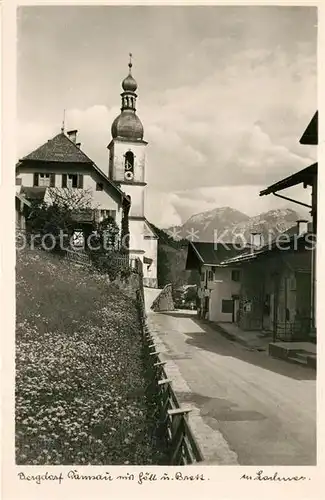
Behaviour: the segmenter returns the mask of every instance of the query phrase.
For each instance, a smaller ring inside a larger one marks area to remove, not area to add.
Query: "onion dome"
[[[131,74],[132,64],[131,59],[132,55],[130,53],[129,72],[127,77],[123,80],[122,85],[123,91],[121,95],[122,100],[121,113],[114,121],[111,128],[112,139],[120,138],[134,141],[143,140],[144,131],[142,123],[136,114],[136,102],[137,96],[135,92],[137,88],[137,83]]]
[[[114,121],[111,128],[112,139],[121,138],[135,141],[143,139],[144,131],[142,123],[138,117],[135,112],[124,110]]]
[[[122,87],[124,91],[128,91],[135,92],[137,89],[137,83],[131,74],[131,73],[123,80],[122,85]],[[129,65],[130,67],[130,64]]]

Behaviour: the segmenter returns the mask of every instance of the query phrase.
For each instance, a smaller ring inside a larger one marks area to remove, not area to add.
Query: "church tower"
[[[131,206],[130,217],[144,217],[144,190],[146,185],[145,180],[145,151],[147,144],[143,139],[144,131],[143,126],[136,113],[137,84],[132,75],[132,63],[130,56],[129,69],[129,73],[122,83],[123,92],[121,94],[122,101],[121,112],[114,121],[111,128],[112,140],[108,146],[109,152],[109,178],[120,185],[122,190],[128,194],[131,198]]]
[[[148,275],[148,283],[152,282],[152,286],[157,286],[157,271],[156,267],[157,261],[157,238],[145,217],[145,157],[147,142],[143,140],[144,128],[136,113],[137,89],[137,83],[132,75],[132,57],[130,53],[129,72],[122,83],[121,104],[121,112],[112,123],[111,130],[112,140],[108,146],[109,154],[109,160],[108,177],[122,189],[131,199],[131,206],[129,216],[130,241],[129,246],[130,258],[139,257],[144,264],[144,276]]]

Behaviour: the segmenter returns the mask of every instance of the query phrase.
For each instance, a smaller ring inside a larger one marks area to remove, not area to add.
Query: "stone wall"
[[[154,301],[151,307],[152,310],[156,312],[170,311],[175,310],[175,309],[172,292],[172,285],[168,283],[163,289]]]

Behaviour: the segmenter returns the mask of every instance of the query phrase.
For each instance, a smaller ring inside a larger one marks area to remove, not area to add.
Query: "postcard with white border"
[[[325,33],[322,5],[313,2],[202,3],[2,2],[2,26],[2,282],[1,296],[3,337],[2,487],[4,499],[174,498],[180,496],[229,499],[256,498],[321,499],[322,460],[321,395],[316,380],[322,380],[322,264],[322,125],[322,43]]]

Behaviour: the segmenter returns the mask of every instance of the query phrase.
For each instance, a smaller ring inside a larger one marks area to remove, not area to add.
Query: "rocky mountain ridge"
[[[248,242],[250,241],[252,233],[260,233],[264,238],[268,238],[273,235],[274,237],[290,228],[296,224],[298,219],[302,219],[301,215],[296,211],[290,208],[276,209],[271,210],[252,217],[230,207],[221,207],[205,212],[193,215],[182,226],[173,226],[165,230],[171,236],[176,240],[185,239],[193,241],[204,241],[211,242],[219,240],[230,243],[239,238]]]

